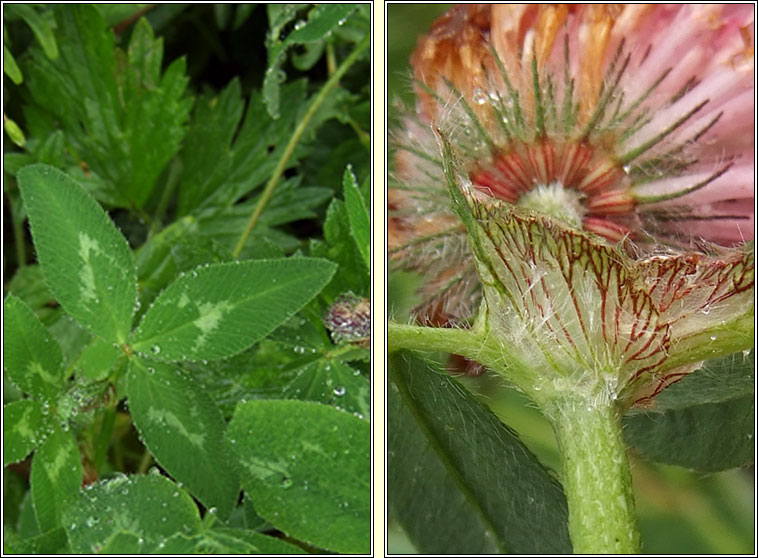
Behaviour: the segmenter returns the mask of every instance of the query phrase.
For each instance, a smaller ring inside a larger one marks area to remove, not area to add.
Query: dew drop
[[[291,487],[293,483],[293,481],[286,477],[282,479],[281,484],[282,488],[287,489]]]
[[[715,335],[711,335],[710,338],[711,341],[715,341],[717,340],[717,336]]]
[[[347,389],[343,386],[338,386],[334,388],[333,393],[337,396],[342,396],[345,394],[346,390]]]
[[[307,23],[303,20],[300,20],[295,23],[294,28],[295,29],[297,30],[303,28],[306,24]]]
[[[476,104],[482,105],[486,103],[488,99],[487,94],[481,89],[477,88],[473,94],[473,99]]]
[[[156,355],[160,353],[161,351],[161,349],[159,345],[153,345],[151,348],[151,352]]]

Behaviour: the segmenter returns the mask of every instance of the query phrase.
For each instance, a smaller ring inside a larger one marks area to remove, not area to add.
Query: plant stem
[[[233,252],[233,256],[236,260],[241,253],[244,246],[265,207],[273,193],[274,189],[282,175],[290,158],[308,125],[315,115],[318,109],[341,78],[351,66],[355,63],[370,44],[370,36],[366,35],[357,45],[327,81],[313,100],[306,113],[295,129],[270,178],[265,187],[260,199],[255,208]]]
[[[539,395],[533,390],[535,373],[526,365],[504,344],[499,342],[487,333],[475,329],[441,328],[407,325],[389,322],[387,342],[389,352],[404,349],[433,352],[438,351],[460,355],[484,365],[507,379],[532,398]]]
[[[576,398],[552,400],[545,410],[552,423],[563,458],[564,469],[562,481],[569,507],[569,530],[575,554],[627,554],[640,552],[640,538],[636,520],[629,462],[622,436],[621,414],[613,403],[603,404]]]

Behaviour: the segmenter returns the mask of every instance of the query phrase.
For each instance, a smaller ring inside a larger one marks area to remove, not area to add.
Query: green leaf
[[[240,403],[226,433],[239,459],[243,486],[250,495],[259,514],[290,536],[332,551],[361,554],[370,552],[370,424],[347,413],[316,403],[297,401],[262,400]]]
[[[98,553],[107,555],[122,554],[145,554],[144,543],[144,539],[138,535],[134,533],[126,531],[119,531],[112,535],[103,546],[98,548]]]
[[[330,283],[324,290],[324,296],[329,300],[334,299],[342,293],[350,291],[360,295],[368,295],[370,288],[364,260],[352,237],[349,221],[345,204],[342,200],[334,199],[328,207],[324,227],[324,233],[325,241],[311,240],[310,255],[327,258],[339,265],[339,271]]]
[[[348,17],[356,8],[356,4],[322,4],[315,7],[309,14],[307,23],[300,26],[296,25],[294,31],[288,35],[285,41],[286,45],[312,42],[326,37],[345,22]]]
[[[127,396],[134,423],[144,443],[161,466],[178,481],[182,482],[196,497],[208,507],[216,507],[222,519],[228,517],[239,493],[239,484],[232,466],[233,458],[223,438],[225,424],[222,415],[200,386],[173,366],[161,363],[150,363],[135,359],[131,361],[128,375]]]
[[[308,21],[298,21],[295,25],[293,31],[283,39],[281,35],[284,27],[295,17],[300,9],[307,5],[268,5],[270,28],[267,43],[269,59],[262,89],[264,102],[270,116],[275,119],[279,117],[280,103],[280,98],[288,98],[284,95],[280,95],[280,86],[287,78],[282,68],[287,59],[287,52],[291,46],[315,41],[325,38],[342,25],[350,14],[355,10],[356,6],[351,4],[318,5],[309,12]]]
[[[185,165],[179,190],[179,215],[185,215],[199,208],[230,205],[265,182],[270,177],[305,109],[307,84],[303,79],[283,86],[282,93],[288,100],[277,120],[272,119],[266,111],[261,94],[253,91],[248,101],[248,107],[241,127],[235,137],[243,104],[237,81],[232,81],[218,97],[214,104],[199,102],[181,153]],[[307,150],[298,145],[287,163],[287,168],[294,167]],[[279,191],[283,185],[279,185],[274,200],[280,195]],[[250,209],[245,217],[249,218]]]
[[[355,177],[352,172],[352,170],[349,166],[345,171],[343,183],[345,202],[346,209],[352,235],[367,267],[370,271],[371,266],[370,255],[371,238],[370,221],[369,213],[364,202],[363,196],[357,186]]]
[[[284,27],[297,15],[298,10],[308,6],[307,4],[268,4],[267,9],[270,28],[267,37],[266,44],[268,51],[268,65],[264,78],[262,89],[263,100],[270,117],[276,120],[279,116],[280,87],[286,78],[286,76],[281,68],[286,59],[286,52],[281,35]]]
[[[42,406],[39,402],[31,400],[20,400],[3,405],[3,454],[4,466],[24,459],[33,451],[45,436],[49,425],[43,412]]]
[[[167,361],[214,359],[230,356],[240,352],[264,337],[318,294],[334,273],[335,266],[331,262],[310,258],[292,258],[276,260],[256,260],[213,265],[199,268],[177,279],[156,300],[135,332],[134,349],[149,354],[154,358]]]
[[[12,54],[6,45],[4,45],[3,66],[4,73],[12,80],[14,84],[19,85],[23,82],[23,74],[17,64]]]
[[[184,215],[203,203],[224,181],[231,171],[233,154],[231,146],[244,108],[239,80],[234,78],[212,103],[202,98],[197,102],[190,127],[182,151],[182,158],[184,165],[182,177],[182,185],[179,191],[179,214]]]
[[[47,57],[52,60],[57,58],[59,54],[57,44],[53,30],[50,24],[37,12],[33,6],[26,4],[12,4],[7,7],[8,15],[12,14],[22,18],[28,24],[36,38],[42,47]]]
[[[23,539],[13,532],[6,526],[4,530],[3,553],[10,554],[43,555],[70,554],[70,550],[68,546],[65,530],[61,528],[57,528],[48,532]]]
[[[72,432],[66,431],[56,425],[36,451],[33,459],[30,479],[32,499],[36,519],[42,533],[46,532],[61,526],[61,503],[76,493],[80,488],[82,481],[82,475],[81,456]]]
[[[284,396],[288,398],[316,401],[337,407],[353,413],[362,418],[370,417],[370,382],[358,371],[337,359],[320,359],[309,363],[302,367],[295,378],[285,387]]]
[[[197,554],[257,554],[270,555],[293,554],[305,554],[306,552],[300,548],[276,538],[257,533],[253,531],[227,528],[216,528],[205,531],[202,535],[193,538],[193,546],[191,552]]]
[[[278,226],[290,223],[300,219],[312,219],[318,216],[315,209],[335,194],[327,188],[298,186],[302,177],[297,176],[282,182],[278,185],[270,201],[262,213],[258,224],[239,259],[256,259],[280,257],[287,253],[292,253],[302,246],[302,241],[291,234],[284,232]],[[212,241],[219,244],[231,253],[248,221],[252,212],[259,201],[261,196],[257,195],[250,199],[220,212],[216,210],[204,210],[199,214],[197,223],[198,231],[195,237],[188,236],[187,240],[206,244]]]
[[[624,416],[624,433],[626,442],[648,459],[698,470],[712,472],[744,466],[754,461],[755,437],[754,385],[755,355],[754,350],[745,355],[740,353],[707,361],[701,369],[688,375],[656,396],[654,409],[647,411],[634,411]]]
[[[23,168],[18,174],[18,183],[29,217],[35,248],[48,285],[63,309],[96,335],[108,341],[124,344],[131,328],[131,319],[136,298],[136,281],[133,256],[126,241],[102,209],[77,182],[53,167],[37,164]]]
[[[120,358],[124,356],[120,348],[114,346],[110,343],[98,338],[93,339],[80,355],[77,364],[77,377],[95,381],[105,379],[116,364]]]
[[[81,554],[97,553],[107,544],[121,546],[134,541],[129,535],[135,535],[142,539],[142,552],[160,551],[162,543],[177,532],[193,533],[201,527],[197,507],[187,493],[168,479],[159,475],[126,476],[120,475],[114,478],[102,481],[79,492],[70,504],[64,508],[63,521],[73,552]]]
[[[93,5],[75,5],[54,8],[61,56],[53,62],[36,49],[31,49],[31,61],[23,68],[28,75],[29,89],[37,105],[52,115],[65,133],[73,152],[88,165],[103,188],[98,197],[122,207],[142,207],[149,198],[166,163],[175,154],[186,131],[184,125],[192,105],[192,100],[183,96],[188,80],[184,73],[186,64],[181,59],[171,63],[161,77],[162,41],[154,39],[149,25],[142,20],[133,31],[128,54],[115,50],[113,31],[107,29],[101,13]]]
[[[559,484],[507,426],[448,375],[412,353],[398,352],[391,356],[389,366],[391,382],[388,397],[388,506],[393,518],[397,520],[422,554],[567,554],[572,552],[567,529],[567,510],[565,497]]]
[[[42,400],[53,401],[62,389],[65,380],[60,346],[32,311],[21,299],[9,294],[4,301],[3,335],[4,342],[3,355],[4,372],[22,391]]]
[[[16,122],[4,115],[4,129],[6,133],[13,143],[23,149],[27,141],[23,132]]]

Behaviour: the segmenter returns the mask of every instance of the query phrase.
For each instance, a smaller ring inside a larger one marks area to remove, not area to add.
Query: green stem
[[[388,348],[390,352],[403,349],[432,352],[439,351],[459,355],[479,363],[503,376],[529,396],[536,400],[540,394],[534,390],[535,372],[525,364],[504,344],[499,342],[485,331],[475,329],[441,328],[407,325],[388,322]]]
[[[328,95],[348,69],[357,61],[370,44],[370,37],[368,34],[359,42],[339,67],[330,77],[313,100],[305,115],[294,131],[262,193],[261,198],[257,204],[233,252],[233,258],[238,259],[247,240],[260,217],[262,212],[272,195],[275,187],[282,175],[290,158],[307,127],[315,115],[318,109],[326,99]]]
[[[102,467],[109,447],[112,439],[116,416],[116,407],[109,407],[104,412],[98,434],[95,440],[95,446],[93,462],[96,471],[100,474],[102,473]]]
[[[146,449],[143,453],[138,466],[137,471],[138,474],[145,474],[147,471],[153,460],[152,458],[152,454]]]
[[[636,519],[629,462],[622,436],[621,414],[614,404],[600,404],[577,398],[552,400],[544,409],[551,420],[563,458],[564,470],[562,479],[569,510],[569,530],[575,554],[631,554],[640,552],[640,537]]]

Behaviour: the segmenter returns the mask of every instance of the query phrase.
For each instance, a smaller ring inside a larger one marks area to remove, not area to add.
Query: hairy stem
[[[621,413],[613,403],[600,405],[577,398],[567,398],[552,401],[544,408],[553,425],[563,458],[564,470],[562,480],[569,508],[569,530],[575,554],[628,554],[640,552],[640,536],[636,520],[629,462],[622,436]]]
[[[262,193],[261,198],[256,205],[244,230],[241,235],[233,252],[233,256],[236,260],[241,253],[248,238],[259,219],[262,212],[272,195],[275,187],[285,170],[287,163],[308,126],[318,110],[334,87],[346,72],[360,57],[370,44],[370,36],[367,35],[357,44],[353,50],[330,77],[313,100],[306,113],[295,129]]]

